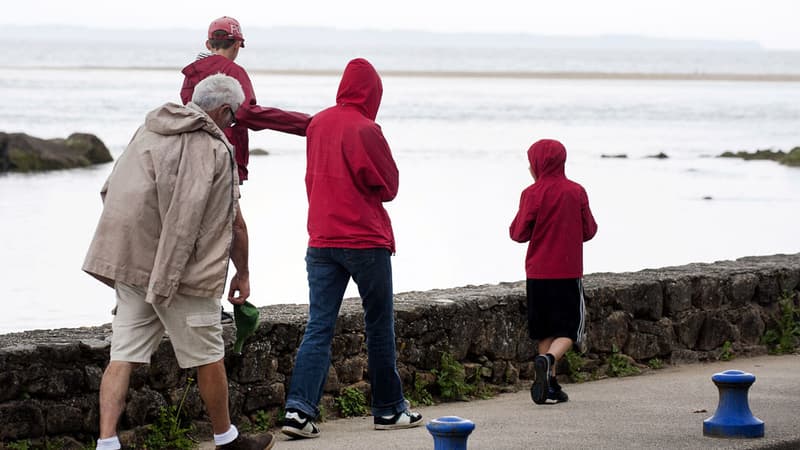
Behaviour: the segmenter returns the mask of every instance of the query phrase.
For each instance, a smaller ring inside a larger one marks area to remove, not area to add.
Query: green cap
[[[234,353],[241,354],[244,343],[247,338],[254,334],[258,327],[260,314],[258,308],[248,302],[241,305],[234,305],[234,316],[236,328],[236,339],[233,350]]]

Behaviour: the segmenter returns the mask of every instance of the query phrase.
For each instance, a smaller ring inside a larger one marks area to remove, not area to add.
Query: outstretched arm
[[[253,103],[253,104],[242,105],[236,113],[236,119],[238,123],[245,126],[249,129],[256,131],[267,129],[288,133],[300,136],[306,136],[306,129],[311,118],[308,114],[291,111],[285,111],[278,108],[270,107],[263,107]]]
[[[236,122],[250,129],[256,131],[268,129],[302,136],[306,136],[306,129],[311,118],[308,114],[291,111],[285,111],[279,108],[259,106],[249,77],[242,68],[233,75],[240,83],[246,96],[236,113]]]

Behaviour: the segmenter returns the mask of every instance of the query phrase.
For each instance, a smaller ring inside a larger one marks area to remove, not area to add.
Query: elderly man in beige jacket
[[[132,369],[139,364],[148,364],[166,330],[181,368],[197,367],[198,386],[212,423],[217,449],[270,449],[275,441],[270,434],[252,437],[239,434],[229,418],[227,380],[224,364],[224,346],[219,312],[230,258],[236,268],[227,299],[234,304],[243,304],[249,295],[248,239],[239,208],[239,183],[233,149],[221,130],[233,123],[236,111],[244,99],[242,88],[234,78],[219,74],[206,78],[197,85],[191,102],[185,106],[168,103],[150,112],[117,162],[101,192],[104,203],[103,211],[82,269],[116,290],[117,304],[112,329],[110,362],[103,375],[100,390],[100,434],[96,449],[121,449],[116,428],[124,406]]]

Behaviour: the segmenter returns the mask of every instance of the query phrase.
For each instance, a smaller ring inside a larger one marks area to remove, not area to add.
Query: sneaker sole
[[[549,390],[549,384],[548,380],[549,378],[547,361],[543,361],[543,359],[537,357],[534,362],[535,378],[531,388],[531,397],[535,404],[544,404],[547,399],[547,394]]]
[[[405,424],[393,424],[391,425],[375,424],[374,427],[377,430],[391,430],[402,429],[413,428],[421,425],[424,420],[418,420],[418,421]]]
[[[301,438],[299,439],[308,438],[318,438],[320,433],[311,433],[307,432],[291,427],[285,427],[287,426],[281,428],[281,432],[286,435],[295,438]]]

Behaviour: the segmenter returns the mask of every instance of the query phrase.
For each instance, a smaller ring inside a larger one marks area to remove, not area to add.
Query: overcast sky
[[[241,22],[245,35],[248,27],[303,26],[324,26],[347,29],[396,29],[444,32],[527,32],[535,34],[560,35],[635,34],[651,37],[757,41],[767,48],[782,49],[800,49],[800,0],[479,0],[263,0],[257,1],[191,0],[102,0],[14,0],[3,2],[0,24],[17,25],[64,24],[106,28],[204,28],[213,18],[224,15],[233,16]]]

